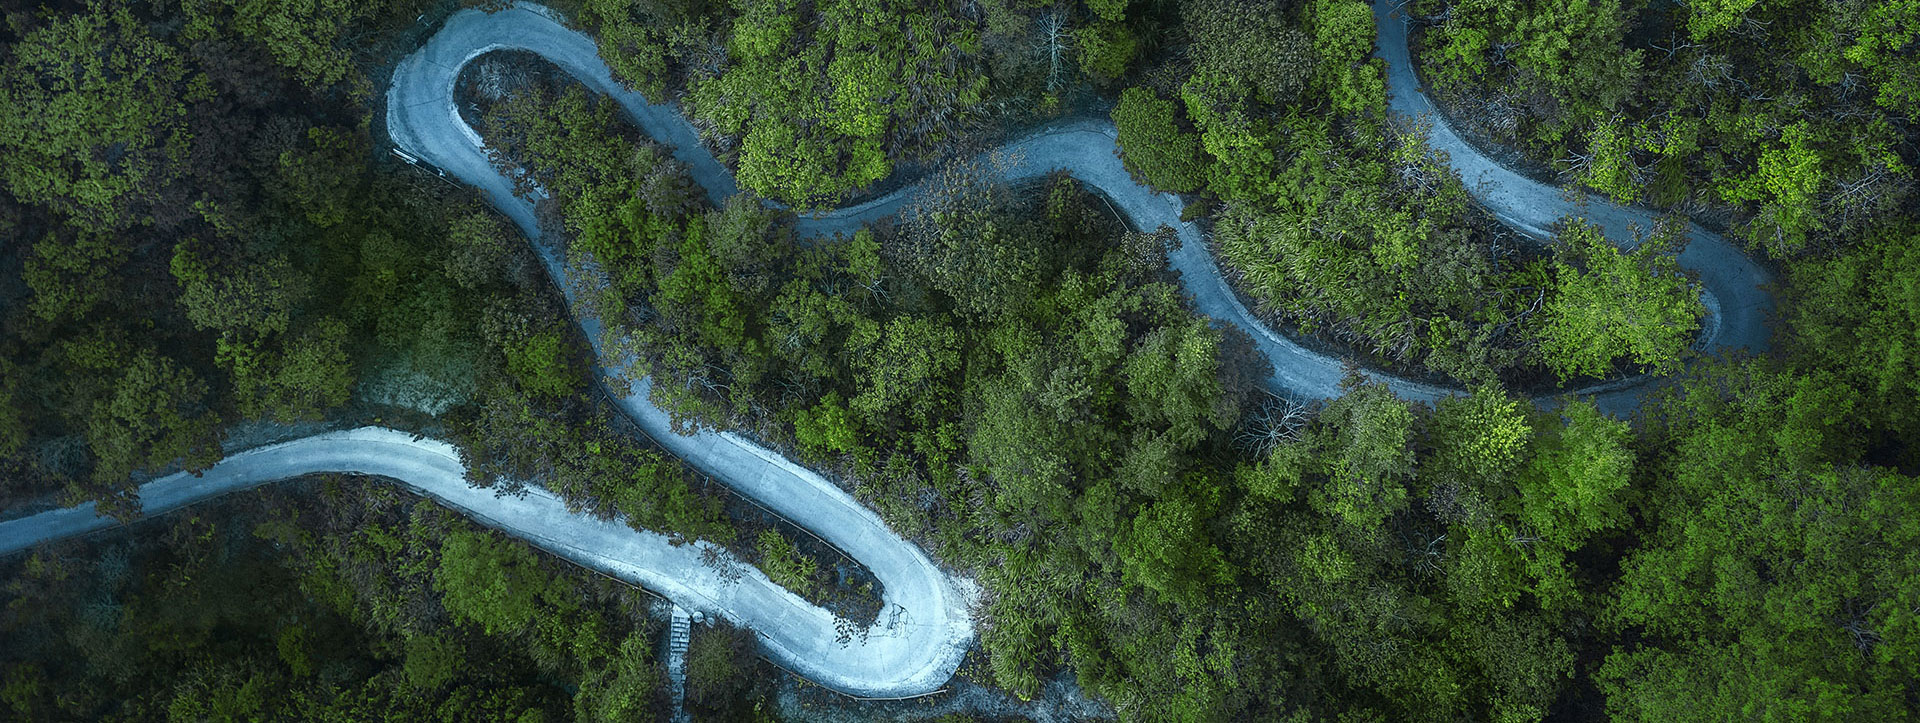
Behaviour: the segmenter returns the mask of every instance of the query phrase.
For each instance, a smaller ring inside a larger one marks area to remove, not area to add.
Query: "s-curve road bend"
[[[396,144],[476,185],[532,235],[532,207],[512,199],[512,186],[487,163],[479,136],[459,118],[450,93],[459,68],[477,56],[500,48],[538,53],[597,92],[614,99],[647,135],[668,146],[716,202],[738,192],[728,170],[698,143],[697,134],[673,105],[653,103],[614,80],[589,37],[565,27],[542,6],[522,2],[491,16],[472,10],[457,15],[397,72],[389,97],[389,131]],[[1119,160],[1115,128],[1106,119],[1081,119],[1038,128],[990,153],[976,165],[1012,183],[1062,169],[1105,195],[1136,229],[1173,228],[1182,242],[1170,259],[1202,315],[1243,328],[1272,366],[1268,387],[1299,399],[1328,399],[1341,395],[1347,360],[1304,347],[1260,322],[1225,282],[1197,225],[1180,220],[1182,200],[1136,183]],[[1655,215],[1590,197],[1581,205],[1563,198],[1560,191],[1503,168],[1463,141],[1433,113],[1407,58],[1406,25],[1389,0],[1376,2],[1378,55],[1387,61],[1392,110],[1407,117],[1432,119],[1431,146],[1448,153],[1451,166],[1466,180],[1471,193],[1503,222],[1539,240],[1562,216],[1584,216],[1598,224],[1615,243],[1632,244],[1631,227],[1651,228]],[[1764,349],[1767,338],[1765,317],[1772,300],[1761,288],[1767,274],[1724,239],[1694,225],[1679,264],[1701,276],[1709,317],[1694,347],[1708,351],[1730,348]],[[896,214],[919,190],[911,186],[859,205],[801,216],[798,231],[811,236],[846,234],[873,220]],[[1611,413],[1629,413],[1659,380],[1633,376],[1577,390]],[[1461,393],[1460,389],[1403,378],[1376,370],[1362,370],[1364,376],[1385,383],[1401,398],[1423,402]],[[591,332],[599,327],[593,320],[582,319]]]
[[[838,643],[833,615],[775,587],[724,585],[706,575],[694,557],[673,558],[671,566],[650,570],[648,583],[687,609],[718,615],[757,632],[769,655],[783,666],[825,686],[860,696],[899,697],[931,692],[950,679],[973,641],[970,583],[950,578],[918,547],[891,531],[879,517],[823,477],[737,435],[707,431],[677,434],[667,413],[649,402],[650,380],[643,380],[617,403],[662,447],[708,475],[810,531],[868,567],[881,584],[884,609],[897,610],[847,644]],[[543,56],[594,90],[617,99],[646,132],[675,148],[675,155],[690,165],[694,178],[718,198],[733,194],[734,185],[725,168],[701,149],[692,130],[672,106],[652,105],[614,81],[590,38],[561,24],[547,8],[523,4],[492,14],[468,9],[454,14],[426,44],[398,64],[388,95],[387,129],[396,146],[480,189],[495,207],[514,220],[535,244],[554,279],[566,279],[565,264],[553,244],[542,244],[531,203],[513,194],[513,184],[490,164],[481,137],[460,118],[452,93],[460,68],[474,58],[496,49],[526,50]],[[574,313],[600,358],[603,373],[614,374],[625,362],[602,348],[601,324],[562,282]],[[608,570],[611,574],[636,577],[632,569]],[[653,580],[678,579],[678,583],[656,587]]]
[[[712,448],[719,467],[754,478],[749,490],[773,487],[796,498],[814,498],[820,510],[802,521],[824,534],[848,529],[830,540],[854,550],[896,549],[860,558],[884,584],[884,602],[907,610],[896,619],[886,615],[861,638],[838,644],[833,616],[766,578],[758,569],[738,564],[739,576],[731,580],[701,561],[708,542],[675,546],[658,533],[636,531],[622,522],[569,511],[564,501],[544,489],[530,486],[523,497],[504,497],[468,483],[457,449],[448,444],[386,428],[367,427],[313,436],[235,453],[196,476],[179,472],[140,486],[143,515],[157,515],[198,501],[276,481],[319,473],[350,473],[388,477],[478,521],[569,560],[660,593],[686,608],[718,614],[759,633],[769,655],[815,682],[855,695],[882,697],[912,696],[936,690],[948,680],[971,644],[972,625],[963,588],[849,498],[811,489],[803,471],[772,456],[738,459],[732,442],[713,434],[681,439],[676,451],[704,444]],[[0,555],[117,525],[115,520],[95,514],[93,502],[0,523]]]

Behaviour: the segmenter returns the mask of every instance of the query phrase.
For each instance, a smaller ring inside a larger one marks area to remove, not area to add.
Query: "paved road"
[[[886,609],[899,611],[848,645],[838,645],[831,616],[749,570],[740,582],[728,583],[699,563],[699,546],[673,547],[658,535],[568,512],[554,496],[536,488],[523,498],[499,498],[465,484],[456,452],[446,444],[376,427],[328,434],[234,454],[198,478],[175,474],[140,488],[148,514],[262,483],[317,472],[353,472],[390,477],[544,549],[658,591],[687,608],[719,615],[760,633],[769,653],[787,667],[829,687],[858,695],[899,696],[932,691],[949,679],[972,642],[971,584],[945,575],[922,550],[894,534],[877,516],[821,477],[737,436],[723,433],[676,434],[665,412],[649,404],[644,380],[620,405],[671,453],[823,537],[870,568],[883,585]],[[619,103],[648,134],[667,145],[716,201],[738,192],[727,170],[700,146],[692,129],[671,105],[654,105],[614,81],[589,37],[568,29],[539,5],[522,4],[492,15],[470,10],[457,13],[420,49],[400,63],[389,91],[388,131],[397,146],[476,187],[532,239],[540,238],[531,208],[487,162],[480,137],[458,117],[451,95],[459,67],[496,48],[534,51]],[[1133,183],[1118,159],[1112,124],[1089,120],[1045,127],[1006,146],[1002,173],[1012,181],[1063,169],[1106,195],[1138,228],[1172,227],[1183,242],[1171,259],[1202,313],[1247,330],[1274,369],[1269,386],[1302,398],[1337,397],[1345,366],[1340,359],[1312,352],[1260,324],[1238,301],[1221,277],[1196,226],[1179,221],[1180,200]],[[1589,198],[1583,206],[1562,199],[1560,190],[1530,181],[1487,160],[1435,116],[1431,140],[1496,216],[1537,238],[1560,216],[1580,212],[1622,241],[1628,224],[1650,225],[1651,214]],[[1681,265],[1701,275],[1714,316],[1699,346],[1765,348],[1766,274],[1724,240],[1695,226]],[[1432,115],[1407,56],[1406,25],[1388,0],[1376,0],[1380,56],[1387,61],[1393,110],[1412,116]],[[110,526],[89,504],[0,523],[0,553]],[[914,191],[907,189],[864,204],[801,218],[803,234],[843,234],[898,211]],[[1635,378],[1587,390],[1605,409],[1631,411],[1651,383]],[[1406,399],[1432,400],[1458,391],[1367,371]],[[536,242],[551,273],[562,279],[563,267],[551,248]],[[600,321],[583,313],[578,318],[598,350]]]
[[[385,428],[368,427],[310,437],[233,454],[197,477],[179,472],[140,487],[144,515],[157,515],[194,502],[279,480],[319,473],[353,473],[388,477],[490,526],[567,559],[656,591],[686,608],[720,614],[760,633],[769,653],[786,666],[822,684],[856,695],[899,696],[935,691],[949,679],[972,642],[972,627],[967,608],[969,597],[912,545],[891,534],[873,515],[840,494],[842,509],[816,513],[824,534],[838,528],[855,532],[833,540],[870,566],[885,587],[886,602],[907,608],[897,621],[884,613],[865,639],[838,645],[833,617],[771,581],[755,567],[737,565],[743,576],[731,583],[700,561],[706,542],[674,546],[664,536],[570,511],[554,494],[533,486],[524,497],[497,497],[492,490],[468,485],[457,449],[448,444]],[[0,554],[118,525],[88,503],[0,523]],[[750,466],[731,459],[733,477],[780,485],[779,494],[799,498],[817,494],[795,478],[811,474],[774,458]],[[706,441],[717,446],[729,443],[707,436]]]
[[[458,118],[449,93],[458,67],[479,55],[501,47],[535,52],[562,67],[591,88],[616,100],[647,134],[672,148],[674,156],[689,165],[693,179],[717,202],[739,192],[731,173],[699,144],[694,130],[672,104],[654,104],[614,80],[588,37],[560,26],[539,6],[524,3],[492,17],[475,12],[457,15],[398,72],[389,103],[406,111],[389,115],[389,130],[397,143],[479,187],[531,235],[535,229],[530,207],[512,198],[510,184],[493,171],[477,148],[481,139]],[[1021,180],[1063,169],[1105,195],[1140,228],[1172,227],[1183,241],[1171,259],[1201,314],[1244,328],[1273,367],[1268,386],[1302,399],[1327,399],[1339,396],[1345,360],[1307,349],[1260,323],[1238,299],[1222,277],[1197,226],[1180,220],[1181,200],[1136,184],[1120,163],[1113,124],[1091,119],[1042,127],[996,152],[1014,161],[997,165],[1006,180]],[[1408,58],[1406,21],[1393,0],[1376,0],[1377,55],[1387,62],[1391,108],[1399,114],[1432,120],[1430,143],[1466,181],[1473,195],[1502,221],[1535,238],[1545,238],[1552,223],[1567,215],[1586,216],[1622,245],[1632,245],[1631,227],[1651,228],[1655,215],[1643,209],[1621,207],[1593,195],[1570,201],[1559,188],[1538,183],[1498,165],[1463,140],[1435,113]],[[1680,265],[1700,276],[1710,315],[1696,347],[1706,351],[1732,347],[1761,351],[1768,345],[1765,318],[1773,302],[1760,285],[1770,282],[1764,271],[1724,239],[1693,224]],[[798,226],[805,235],[848,234],[870,221],[895,214],[918,190],[912,186],[857,206],[803,216]],[[1632,377],[1580,390],[1610,412],[1627,413],[1635,407],[1653,380]],[[1366,375],[1386,383],[1401,397],[1426,402],[1459,390],[1367,370]]]

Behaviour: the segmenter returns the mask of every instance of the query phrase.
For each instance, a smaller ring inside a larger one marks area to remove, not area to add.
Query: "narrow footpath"
[[[667,646],[666,671],[668,679],[673,723],[689,723],[690,717],[685,708],[686,690],[686,659],[691,636],[692,616],[685,608],[675,605],[671,612]]]

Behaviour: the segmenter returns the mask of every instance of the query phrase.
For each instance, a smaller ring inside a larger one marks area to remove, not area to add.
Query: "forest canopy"
[[[581,512],[733,550],[804,599],[843,612],[857,577],[639,435],[614,401],[643,376],[678,427],[731,430],[819,471],[982,592],[970,681],[1027,700],[1069,680],[1125,721],[1911,720],[1920,705],[1920,220],[1914,217],[1920,6],[1902,0],[1735,2],[1419,0],[1406,5],[1415,64],[1439,116],[1413,120],[1390,113],[1376,6],[1353,0],[555,1],[625,84],[679,109],[746,192],[714,201],[668,147],[556,67],[527,54],[487,53],[460,72],[457,110],[534,205],[541,236],[529,239],[474,191],[390,154],[383,77],[448,15],[472,3],[217,0],[0,3],[0,497],[12,514],[89,501],[131,520],[140,481],[309,431],[378,424],[453,441],[474,482],[508,495],[543,486]],[[666,688],[642,597],[376,481],[323,479],[0,560],[0,709],[19,718],[447,717],[606,720],[667,716]],[[1122,164],[1138,183],[1176,195],[1236,292],[1267,325],[1321,354],[1457,389],[1434,403],[1410,402],[1358,372],[1329,400],[1289,397],[1245,330],[1201,315],[1167,258],[1179,242],[1169,228],[1134,228],[1098,189],[1066,173],[1002,182],[987,150],[1058,121],[1111,122]],[[1571,215],[1532,240],[1496,219],[1425,138],[1437,121],[1516,170],[1568,193],[1653,208],[1664,221],[1627,240]],[[1773,276],[1769,345],[1748,353],[1694,348],[1714,317],[1682,257],[1691,223],[1734,240]],[[685,705],[703,721],[770,718],[774,697],[751,631],[714,628],[691,644]],[[807,238],[798,213],[862,202],[913,184],[899,214],[833,238]],[[1622,414],[1563,389],[1656,375],[1639,407]],[[577,318],[601,318],[604,348],[634,364],[603,375]]]

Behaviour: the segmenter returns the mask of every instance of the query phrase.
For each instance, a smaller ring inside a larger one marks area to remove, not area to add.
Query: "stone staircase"
[[[667,649],[667,673],[672,704],[674,723],[690,723],[690,718],[685,709],[685,664],[692,624],[692,616],[687,610],[677,605],[672,610]]]

